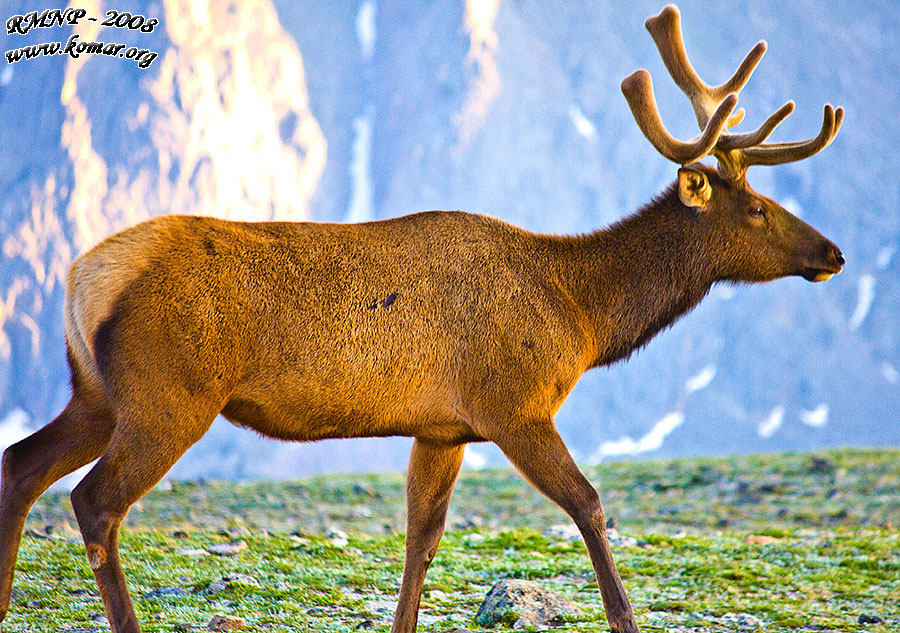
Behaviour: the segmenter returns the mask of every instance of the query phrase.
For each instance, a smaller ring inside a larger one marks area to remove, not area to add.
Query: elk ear
[[[680,168],[678,171],[678,191],[680,200],[685,206],[693,208],[702,208],[709,200],[712,194],[712,189],[705,173],[691,168]]]

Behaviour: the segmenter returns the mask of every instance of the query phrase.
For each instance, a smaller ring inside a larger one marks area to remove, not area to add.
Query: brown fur
[[[393,632],[413,632],[425,572],[436,550],[466,442],[495,441],[529,480],[571,515],[585,537],[613,631],[636,631],[632,611],[610,554],[600,498],[571,460],[551,420],[584,370],[620,360],[694,306],[716,281],[763,281],[786,275],[839,271],[842,260],[834,245],[770,200],[699,165],[679,179],[710,194],[700,200],[677,183],[641,211],[605,230],[574,237],[533,234],[493,218],[457,212],[431,212],[358,225],[299,223],[241,223],[187,216],[161,216],[110,237],[73,263],[69,276],[64,320],[73,382],[73,400],[54,422],[4,452],[0,497],[0,615],[6,611],[21,528],[31,503],[57,478],[102,455],[99,462],[72,493],[72,501],[113,631],[139,631],[118,559],[117,530],[126,512],[208,428],[216,414],[274,438],[303,441],[342,437],[403,435],[416,437],[409,468],[407,558]],[[685,206],[682,200],[698,200],[699,209]]]

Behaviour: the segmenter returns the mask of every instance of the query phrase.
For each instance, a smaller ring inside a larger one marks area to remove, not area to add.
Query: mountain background
[[[61,314],[65,273],[73,258],[119,229],[160,213],[189,213],[250,220],[363,221],[430,209],[461,209],[493,215],[538,232],[577,233],[604,226],[634,210],[675,179],[676,166],[659,156],[638,130],[618,86],[636,67],[650,70],[663,119],[673,134],[686,139],[698,132],[689,104],[668,77],[643,21],[663,7],[660,2],[541,2],[536,0],[322,1],[98,2],[79,2],[92,17],[113,9],[160,19],[152,33],[97,26],[99,22],[32,30],[26,35],[4,35],[4,50],[70,38],[124,43],[159,53],[146,70],[130,60],[96,55],[40,57],[0,67],[0,449],[54,418],[69,397]],[[867,2],[680,2],[687,50],[700,75],[713,84],[726,79],[757,40],[766,38],[770,49],[740,97],[748,118],[738,130],[752,129],[789,98],[798,106],[772,140],[807,139],[819,132],[824,102],[845,106],[845,123],[834,144],[808,161],[750,170],[753,187],[783,204],[841,246],[848,262],[844,272],[823,285],[792,278],[760,286],[717,286],[700,306],[627,362],[586,373],[556,418],[563,437],[582,463],[623,457],[729,454],[810,449],[835,445],[900,446],[900,125],[900,12],[894,0]],[[404,469],[409,439],[338,440],[298,446],[263,439],[221,421],[174,467],[171,476],[217,478],[295,477],[323,471]],[[466,454],[470,467],[504,463],[498,450],[479,444]],[[2,2],[3,19],[47,6],[13,0]]]

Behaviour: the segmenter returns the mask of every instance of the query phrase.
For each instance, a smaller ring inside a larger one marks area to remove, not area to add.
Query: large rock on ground
[[[476,620],[480,625],[489,627],[501,622],[508,622],[516,629],[531,627],[539,629],[562,625],[566,616],[581,615],[580,609],[567,599],[543,588],[537,582],[517,579],[505,579],[496,583],[487,594],[476,615]]]

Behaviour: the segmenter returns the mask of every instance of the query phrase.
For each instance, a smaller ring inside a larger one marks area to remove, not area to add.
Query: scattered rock
[[[354,494],[363,495],[371,497],[377,497],[380,495],[373,486],[367,483],[358,482],[354,484],[351,489]]]
[[[471,547],[480,544],[485,541],[485,536],[477,532],[473,532],[463,536],[463,540],[467,546]]]
[[[615,528],[607,528],[607,537],[612,547],[635,547],[638,543],[636,538],[628,536],[619,535]]]
[[[858,624],[862,625],[869,624],[878,624],[884,622],[883,618],[875,614],[861,614],[858,618]]]
[[[351,508],[349,512],[349,517],[352,519],[362,519],[369,518],[373,516],[373,511],[368,506],[364,505],[358,505]]]
[[[514,629],[533,628],[545,628],[563,623],[566,616],[581,615],[580,609],[567,599],[543,588],[537,582],[517,579],[505,579],[496,583],[487,594],[476,615],[476,621],[483,626],[492,626],[501,622],[511,622]]]
[[[33,529],[28,529],[23,532],[25,537],[37,539],[42,540],[47,540],[53,538],[49,535],[38,531]]]
[[[206,587],[204,593],[211,595],[216,594],[236,586],[243,586],[260,587],[260,584],[256,578],[242,573],[235,573],[226,575]]]
[[[643,617],[645,621],[651,624],[659,624],[664,621],[671,618],[673,615],[665,611],[652,611],[644,614]]]
[[[145,593],[142,597],[143,600],[154,599],[164,599],[180,598],[186,596],[187,592],[181,587],[162,587]]]
[[[229,537],[234,538],[243,538],[250,537],[252,534],[250,530],[245,526],[239,525],[227,529],[226,533]]]
[[[332,526],[328,528],[326,535],[331,545],[338,548],[346,547],[348,543],[348,535],[343,531],[335,526]]]
[[[728,612],[719,618],[719,622],[736,625],[739,629],[757,629],[762,628],[762,623],[755,615],[744,613],[736,613]]]
[[[458,530],[463,530],[476,529],[482,527],[484,523],[483,517],[477,514],[467,514],[466,516],[459,519],[454,522],[453,527]]]
[[[89,615],[91,622],[98,624],[105,627],[109,627],[109,621],[104,613],[93,613]]]
[[[193,557],[202,557],[209,556],[210,552],[205,549],[199,548],[183,548],[176,551],[176,554],[179,555]]]
[[[775,543],[779,542],[779,539],[770,536],[764,535],[759,535],[751,534],[745,539],[744,543],[747,544],[766,545]]]
[[[246,621],[242,618],[223,614],[216,614],[209,622],[207,626],[208,629],[216,631],[237,631],[245,629],[246,625]]]
[[[555,524],[543,531],[543,536],[550,540],[558,541],[573,542],[580,541],[582,537],[580,532],[574,524]]]
[[[762,496],[755,490],[751,486],[750,481],[740,480],[737,487],[735,503],[738,505],[759,504],[762,500]]]
[[[809,471],[813,473],[824,474],[830,473],[834,471],[836,467],[833,461],[823,456],[813,455],[810,462]]]
[[[44,531],[49,537],[53,539],[57,538],[62,539],[77,539],[81,538],[81,534],[79,530],[75,528],[67,521],[64,520],[54,524],[49,524],[45,526]]]
[[[311,542],[309,539],[304,537],[297,534],[291,534],[288,538],[292,545],[291,546],[292,549],[303,549],[309,546]]]
[[[247,543],[242,540],[236,542],[216,544],[206,548],[209,553],[221,556],[230,556],[235,555],[247,549]]]

